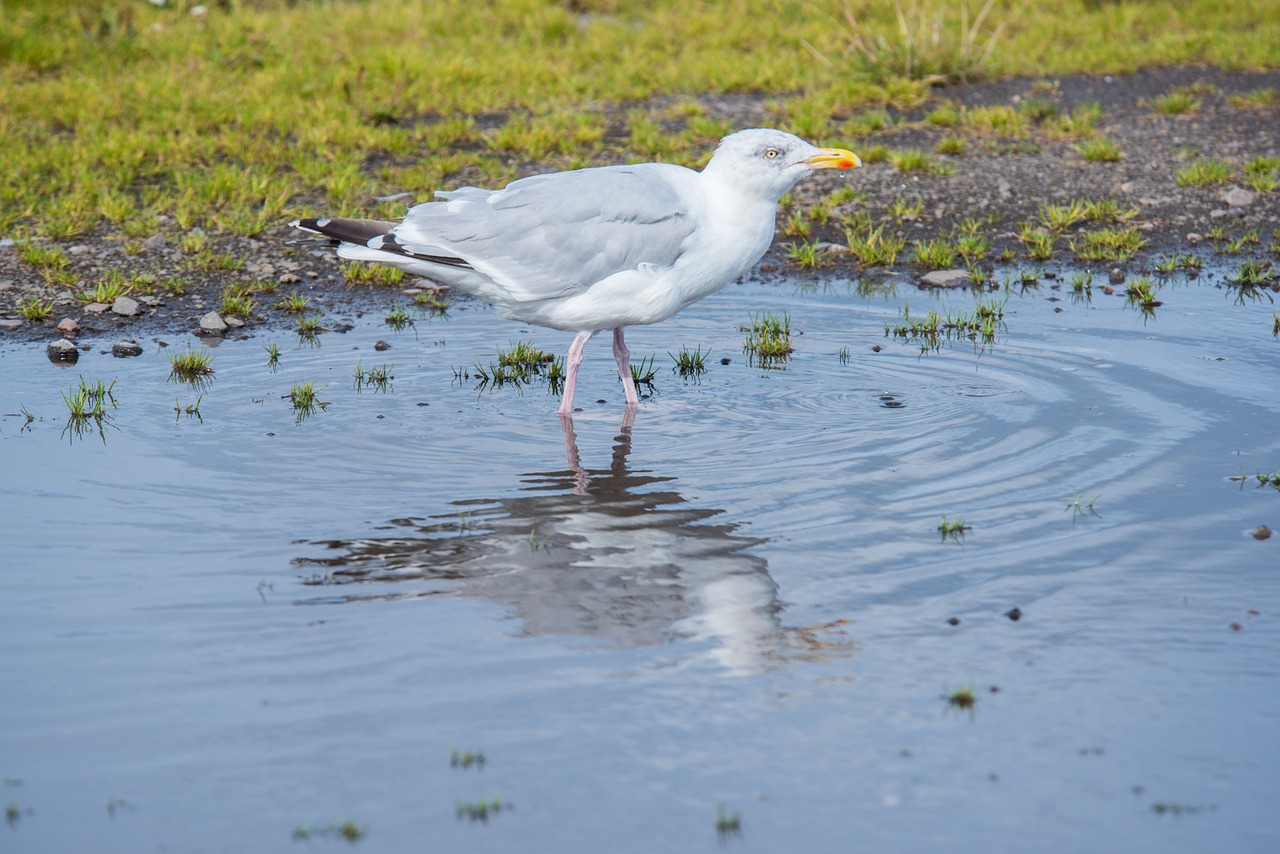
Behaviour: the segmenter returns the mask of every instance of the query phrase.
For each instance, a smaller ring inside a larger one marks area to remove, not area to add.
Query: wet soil
[[[970,107],[1019,103],[1029,97],[1053,99],[1062,112],[1089,101],[1101,103],[1100,135],[1118,144],[1125,156],[1117,163],[1089,163],[1075,149],[1076,140],[1055,138],[1038,127],[1017,140],[965,133],[969,143],[965,154],[939,158],[955,171],[945,176],[899,172],[887,163],[875,163],[849,174],[818,176],[797,190],[799,205],[846,183],[859,190],[860,203],[872,216],[915,239],[930,238],[969,218],[983,218],[995,252],[1008,247],[1021,259],[1021,246],[1012,238],[1018,222],[1035,218],[1041,205],[1081,198],[1113,198],[1140,211],[1135,225],[1146,233],[1147,247],[1122,267],[1142,269],[1161,253],[1208,252],[1202,236],[1217,225],[1237,234],[1254,229],[1262,240],[1251,252],[1263,257],[1280,218],[1280,192],[1226,195],[1241,184],[1178,187],[1174,173],[1197,157],[1230,160],[1238,169],[1257,156],[1280,156],[1280,107],[1234,107],[1229,97],[1265,87],[1280,88],[1280,71],[1242,72],[1193,67],[1151,69],[1120,76],[1079,76],[1007,80],[939,89],[924,108],[894,113],[894,127],[856,140],[821,140],[862,149],[875,145],[928,151],[956,129],[933,126],[921,120],[928,110],[946,101]],[[98,280],[107,269],[149,273],[158,280],[180,271],[188,286],[184,294],[130,294],[140,302],[137,315],[124,318],[103,307],[95,312],[71,297],[69,289],[47,285],[37,270],[22,262],[10,240],[0,247],[0,339],[50,341],[65,336],[55,327],[66,317],[79,323],[79,339],[135,337],[198,331],[201,316],[218,308],[222,288],[235,281],[273,282],[279,293],[299,292],[338,330],[367,311],[381,311],[403,298],[402,289],[431,284],[409,280],[395,288],[349,285],[339,272],[333,252],[289,243],[298,235],[284,223],[256,238],[211,234],[211,249],[244,261],[235,272],[199,272],[183,268],[179,228],[171,222],[135,255],[125,254],[120,236],[105,228],[61,244],[83,286]],[[777,124],[765,95],[711,96],[703,100],[710,113],[743,126]],[[245,334],[256,327],[290,327],[297,319],[275,306],[279,296],[261,294],[254,313],[228,335]],[[1177,87],[1196,86],[1201,105],[1185,115],[1159,115],[1150,100]],[[57,311],[45,322],[23,322],[18,308],[33,295],[54,302]],[[921,200],[921,214],[901,224],[886,213],[896,199]],[[786,271],[788,263],[779,246],[788,241],[781,234],[760,269],[767,275]],[[830,273],[857,273],[856,261],[836,254],[824,264]],[[815,229],[814,239],[843,244],[843,234],[832,227]]]

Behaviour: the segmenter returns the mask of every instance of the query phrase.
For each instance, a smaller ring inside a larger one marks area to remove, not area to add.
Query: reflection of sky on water
[[[592,637],[620,647],[654,646],[678,639],[714,642],[711,658],[732,672],[750,672],[848,647],[823,638],[839,631],[838,625],[792,629],[781,625],[777,585],[769,574],[766,560],[748,550],[761,541],[741,535],[734,524],[712,522],[722,511],[691,506],[671,485],[676,479],[628,469],[633,413],[628,413],[615,441],[609,468],[588,469],[581,466],[571,420],[564,421],[568,469],[523,475],[521,496],[492,500],[459,500],[457,516],[391,520],[379,534],[364,538],[323,542],[338,556],[296,559],[295,564],[315,569],[307,585],[344,587],[344,593],[319,600],[330,603],[372,598],[408,598],[455,593],[501,602],[520,616],[525,634]],[[351,593],[349,585],[377,582],[391,585],[393,589]]]

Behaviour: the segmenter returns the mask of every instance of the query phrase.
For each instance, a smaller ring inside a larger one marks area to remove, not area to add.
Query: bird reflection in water
[[[391,520],[384,530],[366,538],[317,542],[337,555],[294,559],[294,564],[313,570],[303,584],[328,587],[328,596],[303,601],[309,604],[460,594],[500,602],[521,618],[523,634],[590,637],[618,647],[650,647],[680,639],[713,643],[709,657],[732,672],[751,672],[850,651],[841,622],[802,628],[783,627],[777,585],[769,574],[765,559],[749,551],[762,540],[740,535],[737,524],[711,521],[723,511],[693,507],[671,485],[675,479],[627,468],[635,409],[628,407],[607,469],[587,469],[581,464],[571,417],[561,417],[569,466],[565,471],[525,474],[517,497],[454,502],[458,515]]]

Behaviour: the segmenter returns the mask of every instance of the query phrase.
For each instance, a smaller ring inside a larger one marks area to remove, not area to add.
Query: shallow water
[[[0,348],[0,544],[0,774],[11,821],[0,832],[3,851],[282,851],[297,827],[314,830],[311,845],[339,845],[333,825],[351,819],[364,829],[360,850],[541,851],[858,850],[881,851],[1272,851],[1278,845],[1280,537],[1258,542],[1247,533],[1261,522],[1280,529],[1280,491],[1228,478],[1280,469],[1280,353],[1267,300],[1239,304],[1208,280],[1164,287],[1155,318],[1145,319],[1115,294],[1077,305],[1050,288],[1010,297],[1000,338],[985,349],[961,340],[932,353],[883,335],[902,307],[971,309],[969,294],[860,293],[847,281],[816,287],[735,285],[661,326],[629,331],[633,357],[657,354],[657,390],[626,423],[606,338],[589,344],[572,429],[566,432],[544,387],[477,391],[452,375],[521,336],[562,352],[570,337],[505,323],[476,305],[396,334],[372,316],[309,349],[282,332],[219,344],[198,419],[173,412],[200,393],[167,381],[168,358],[152,339],[134,360],[91,351],[73,368],[51,366],[40,347]],[[790,311],[797,352],[783,370],[749,366],[738,327],[760,310]],[[111,380],[118,405],[102,436],[66,434],[64,394],[83,376]],[[696,384],[670,374],[667,352],[709,346],[709,372]],[[316,379],[328,408],[298,422],[285,396],[295,381]],[[354,363],[395,366],[386,394],[351,387]],[[457,817],[458,804],[495,799],[507,807],[482,822]],[[452,750],[485,752],[483,769],[451,767]],[[939,537],[942,514],[972,527],[959,541]],[[950,708],[945,695],[972,684],[974,709]],[[717,834],[718,807],[741,816],[740,832]],[[267,369],[264,343],[282,344],[280,369]]]

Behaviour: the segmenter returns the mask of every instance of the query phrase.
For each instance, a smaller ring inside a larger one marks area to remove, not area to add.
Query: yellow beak
[[[813,169],[831,168],[844,169],[856,168],[862,166],[860,159],[853,152],[843,149],[822,149],[820,154],[814,156],[807,161]]]

